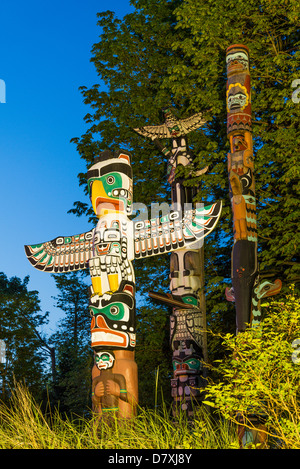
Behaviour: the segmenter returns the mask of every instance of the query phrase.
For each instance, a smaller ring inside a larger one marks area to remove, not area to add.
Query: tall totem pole
[[[249,51],[246,46],[237,44],[229,47],[226,52],[227,76],[227,133],[230,144],[230,152],[228,158],[229,193],[232,205],[234,242],[232,251],[231,270],[232,289],[226,289],[227,300],[235,302],[236,314],[236,326],[237,332],[244,331],[248,323],[254,326],[259,323],[261,318],[260,301],[263,297],[274,295],[281,290],[281,281],[277,279],[272,283],[266,280],[260,282],[257,255],[257,234],[256,211],[256,200],[254,174],[254,160],[252,138],[251,107],[251,94],[249,64]]]
[[[201,401],[202,391],[205,386],[205,368],[203,362],[207,361],[206,326],[206,317],[204,287],[204,252],[203,243],[200,245],[173,251],[170,258],[170,286],[171,294],[166,295],[156,292],[149,292],[150,297],[163,302],[174,308],[170,318],[170,341],[172,352],[173,374],[171,385],[173,400],[173,411],[174,415],[183,410],[188,417],[192,417],[194,412],[194,406]],[[186,167],[192,164],[194,156],[188,147],[186,136],[189,132],[198,128],[205,123],[201,113],[195,115],[187,119],[178,121],[173,115],[170,109],[164,109],[165,123],[160,125],[143,127],[135,130],[142,135],[151,138],[161,151],[168,159],[167,173],[168,181],[171,186],[171,197],[172,205],[182,211],[193,205],[193,200],[197,192],[197,188],[185,186],[183,177],[179,178],[175,174],[177,169],[180,165]],[[162,146],[160,139],[172,139],[172,149],[168,150]],[[196,174],[207,172],[208,167]]]
[[[228,47],[226,53],[227,75],[227,133],[230,144],[230,152],[228,158],[229,191],[233,214],[233,226],[234,242],[232,251],[231,268],[232,289],[226,288],[226,296],[229,301],[235,302],[236,316],[236,327],[237,333],[245,331],[247,325],[256,326],[261,322],[260,299],[277,294],[281,288],[281,282],[278,278],[273,283],[267,280],[260,280],[258,267],[257,250],[256,200],[254,174],[254,160],[252,140],[250,75],[249,68],[249,51],[246,46],[238,44]],[[241,425],[237,428],[241,447],[248,441],[265,444],[266,436],[263,420],[250,413],[246,416],[240,416]]]
[[[187,211],[183,218],[178,210],[171,211],[165,217],[139,221],[130,220],[129,216],[132,212],[133,200],[133,179],[130,152],[119,150],[114,153],[107,151],[100,153],[87,173],[87,181],[90,198],[94,211],[99,220],[96,227],[85,233],[68,236],[59,236],[51,241],[25,246],[25,252],[31,264],[41,271],[53,273],[63,273],[89,268],[91,279],[89,311],[91,316],[91,345],[94,352],[94,365],[92,371],[92,400],[94,412],[101,418],[116,416],[120,418],[131,418],[135,415],[138,401],[138,373],[135,357],[136,334],[135,329],[135,279],[132,260],[166,253],[198,243],[213,230],[220,216],[222,204],[218,202],[207,207]]]

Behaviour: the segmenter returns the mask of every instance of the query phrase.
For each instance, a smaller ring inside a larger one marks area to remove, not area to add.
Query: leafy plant
[[[295,346],[300,343],[300,309],[299,298],[295,295],[293,285],[284,301],[273,301],[264,305],[266,315],[260,326],[248,329],[243,333],[237,335],[227,334],[223,336],[223,343],[228,355],[222,360],[217,360],[212,368],[218,376],[218,381],[211,382],[207,388],[206,404],[212,407],[226,419],[238,424],[242,415],[246,427],[258,431],[262,430],[250,420],[252,415],[259,416],[265,427],[264,432],[268,435],[271,445],[300,449],[300,365]]]

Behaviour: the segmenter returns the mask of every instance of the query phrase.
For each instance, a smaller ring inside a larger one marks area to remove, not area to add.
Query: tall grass
[[[0,403],[0,449],[221,449],[238,448],[238,444],[235,429],[226,421],[215,421],[204,407],[198,410],[192,425],[181,414],[175,421],[165,405],[159,410],[146,410],[139,407],[137,416],[131,422],[121,422],[116,419],[109,425],[104,422],[97,423],[94,418],[67,418],[56,411],[43,413],[40,407],[34,400],[26,388],[20,384],[16,385],[9,404]]]

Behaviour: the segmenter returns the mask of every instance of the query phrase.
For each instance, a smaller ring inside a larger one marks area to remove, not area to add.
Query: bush
[[[236,336],[231,334],[223,335],[223,344],[229,353],[224,360],[218,360],[212,368],[218,374],[218,382],[209,383],[207,390],[206,403],[211,406],[226,419],[239,424],[242,418],[246,428],[250,429],[252,434],[259,432],[268,437],[267,447],[279,447],[287,449],[300,449],[300,418],[299,395],[300,359],[300,310],[299,301],[294,292],[294,287],[290,287],[290,292],[284,301],[274,301],[263,304],[265,317],[259,326],[250,328]]]

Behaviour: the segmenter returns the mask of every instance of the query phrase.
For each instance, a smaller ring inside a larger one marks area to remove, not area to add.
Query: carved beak
[[[91,194],[91,200],[94,211],[98,218],[106,213],[118,211],[122,208],[120,205],[124,206],[124,203],[121,204],[119,198],[115,199],[111,197],[109,197],[104,188],[103,183],[99,180],[95,180],[92,185]]]

